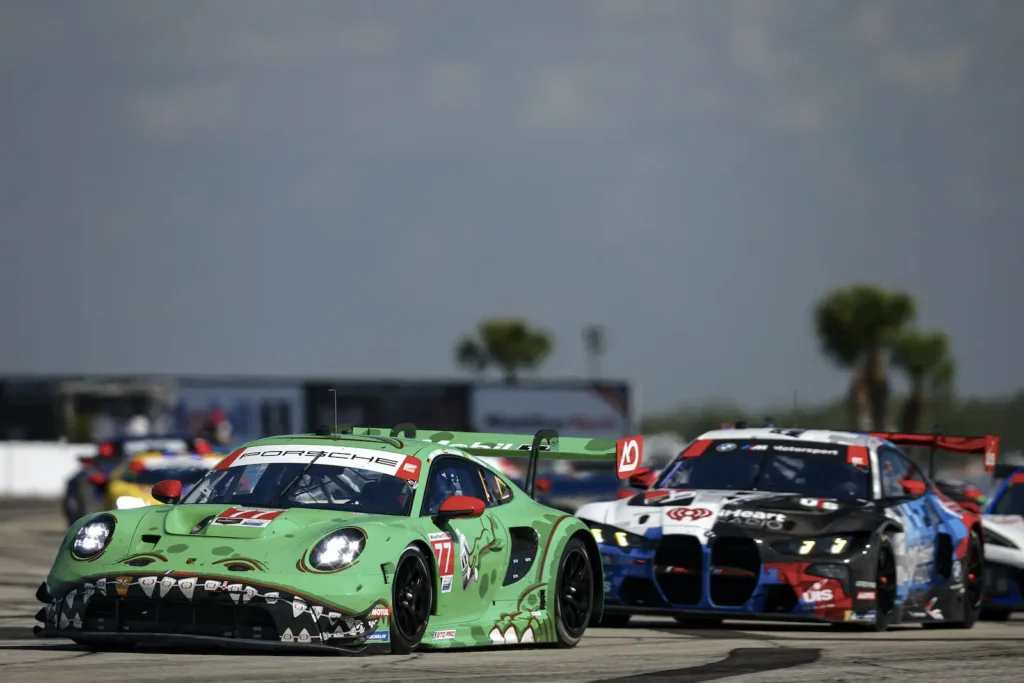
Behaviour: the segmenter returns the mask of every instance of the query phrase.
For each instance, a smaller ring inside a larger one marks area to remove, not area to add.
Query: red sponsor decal
[[[876,591],[859,591],[856,595],[856,600],[861,601],[874,601],[876,598]]]
[[[242,453],[246,449],[243,447],[234,451],[229,455],[220,461],[213,469],[216,470],[222,470],[228,468]]]
[[[1024,472],[1018,472],[1013,474],[1009,481],[1010,485],[1014,485],[1024,483]]]
[[[681,453],[681,457],[684,458],[698,457],[703,453],[712,442],[711,440],[704,439],[695,441]]]
[[[863,446],[849,446],[847,453],[847,463],[858,467],[865,468],[869,467],[869,458],[868,449]]]
[[[710,510],[703,508],[697,508],[681,507],[668,510],[666,514],[671,520],[680,521],[684,519],[688,519],[694,521],[709,517],[713,514]]]
[[[266,510],[258,509],[236,508],[232,507],[217,516],[222,519],[228,518],[235,519],[264,520],[272,520],[285,512],[282,510]]]
[[[833,579],[819,577],[806,573],[811,563],[801,562],[790,563],[765,563],[764,570],[768,572],[774,571],[779,580],[791,586],[803,604],[812,606],[814,615],[820,618],[836,621],[845,621],[847,610],[852,610],[853,600],[844,593],[841,582]]]
[[[985,440],[984,465],[986,471],[990,472],[994,471],[1000,447],[1000,437],[996,436],[987,436]]]
[[[421,467],[420,459],[410,456],[406,456],[402,464],[397,471],[396,476],[402,479],[410,481],[418,481]]]
[[[628,479],[640,466],[642,460],[643,442],[643,436],[633,436],[617,440],[616,446],[616,465],[617,475],[619,479]]]

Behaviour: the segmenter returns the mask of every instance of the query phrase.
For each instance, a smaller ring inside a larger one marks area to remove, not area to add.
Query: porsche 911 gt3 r
[[[895,623],[914,622],[970,628],[979,616],[984,570],[981,522],[944,496],[896,444],[918,441],[919,435],[880,434],[870,435],[830,431],[743,428],[711,431],[692,441],[660,475],[638,470],[630,482],[645,490],[628,499],[583,506],[576,514],[590,525],[601,549],[605,572],[605,625],[621,625],[633,614],[665,614],[680,620],[742,618],[805,620],[848,623],[882,631]]]
[[[410,652],[415,649],[550,643],[574,647],[603,605],[601,559],[590,529],[577,518],[543,505],[482,462],[481,456],[529,457],[534,473],[538,457],[624,461],[617,441],[565,438],[547,430],[531,436],[418,431],[406,424],[391,430],[353,428],[256,440],[233,452],[183,496],[181,481],[168,479],[153,486],[152,497],[165,504],[89,515],[73,524],[62,542],[51,571],[35,595],[46,606],[37,613],[37,635],[70,638],[95,650],[149,643],[176,646],[210,644],[227,647],[307,647],[336,652]]]

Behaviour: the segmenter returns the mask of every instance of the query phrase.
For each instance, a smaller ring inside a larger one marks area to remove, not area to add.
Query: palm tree
[[[908,329],[897,334],[892,342],[892,364],[906,373],[910,384],[910,392],[901,412],[899,424],[903,432],[915,432],[919,426],[929,397],[935,393],[951,390],[955,374],[955,363],[952,358],[948,338],[945,333],[937,331],[930,332]]]
[[[507,384],[517,384],[519,370],[537,368],[553,350],[553,340],[547,332],[531,328],[523,319],[492,319],[481,322],[478,326],[475,337],[469,336],[463,338],[456,344],[455,355],[458,364],[474,372],[483,372],[492,367],[497,367],[502,371]]]
[[[849,399],[851,425],[856,429],[885,430],[889,395],[889,385],[885,361],[886,351],[895,334],[913,320],[916,310],[915,300],[907,293],[890,291],[878,286],[861,284],[832,292],[818,303],[814,314],[816,330],[824,352],[840,366],[852,371]]]

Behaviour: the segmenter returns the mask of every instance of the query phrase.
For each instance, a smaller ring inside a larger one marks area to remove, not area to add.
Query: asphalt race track
[[[87,683],[112,680],[253,682],[266,683],[301,680],[416,681],[591,681],[699,683],[704,681],[804,683],[897,681],[904,683],[951,681],[1018,682],[1024,679],[1024,619],[1002,624],[981,622],[970,631],[927,631],[918,626],[901,627],[884,634],[847,633],[829,627],[736,623],[717,629],[698,631],[679,629],[670,621],[646,619],[627,629],[592,629],[576,649],[499,649],[378,657],[269,656],[143,652],[121,653],[91,653],[67,641],[45,640],[32,636],[33,616],[39,608],[33,592],[44,577],[64,530],[56,503],[0,503],[0,678],[5,683],[56,681]]]

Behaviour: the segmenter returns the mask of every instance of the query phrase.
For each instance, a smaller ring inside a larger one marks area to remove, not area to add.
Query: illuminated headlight
[[[73,542],[71,551],[74,556],[83,559],[89,559],[96,556],[106,548],[110,541],[114,532],[115,522],[113,517],[109,515],[101,515],[83,525],[77,533]]]
[[[146,506],[147,504],[143,499],[132,496],[119,496],[116,500],[116,507],[119,509],[128,509],[142,507]]]
[[[841,555],[850,550],[853,538],[849,536],[827,536],[805,539],[793,539],[775,543],[771,547],[780,554],[793,555],[818,556]]]
[[[365,547],[365,537],[359,530],[350,528],[333,532],[322,539],[314,548],[310,556],[310,563],[316,570],[327,571],[339,569],[354,562]]]
[[[595,524],[591,524],[591,532],[596,541],[600,545],[613,545],[621,548],[640,547],[647,545],[647,540],[645,537],[612,527]]]

